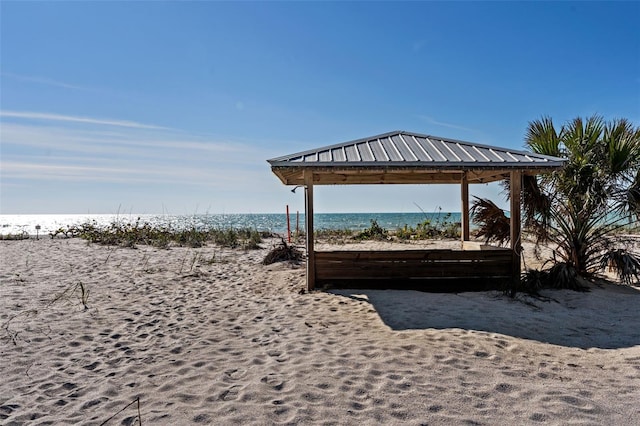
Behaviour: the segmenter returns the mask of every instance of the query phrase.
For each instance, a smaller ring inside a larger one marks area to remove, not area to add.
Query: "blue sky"
[[[282,212],[288,203],[294,211],[305,209],[301,191],[293,194],[270,171],[265,159],[395,130],[404,130],[520,149],[528,121],[550,115],[558,125],[571,118],[599,113],[608,119],[624,117],[640,124],[640,2],[121,2],[0,2],[0,213],[170,213],[174,214]],[[317,212],[418,211],[417,205],[426,210],[459,211],[459,187],[429,186],[320,187],[315,190]],[[496,186],[471,186],[471,193],[501,200]]]

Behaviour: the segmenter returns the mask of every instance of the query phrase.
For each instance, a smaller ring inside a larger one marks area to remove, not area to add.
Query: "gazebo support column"
[[[510,176],[510,247],[513,253],[513,284],[516,285],[519,279],[521,270],[521,203],[522,171],[511,171]]]
[[[461,238],[463,243],[470,240],[470,231],[469,202],[469,186],[466,172],[464,172],[461,183]]]
[[[306,269],[307,273],[306,277],[307,285],[307,291],[312,291],[315,287],[315,278],[316,280],[315,263],[314,236],[314,222],[313,218],[314,214],[313,203],[313,173],[309,171],[304,171],[305,193],[305,212],[306,246],[306,251],[307,255],[306,260]]]

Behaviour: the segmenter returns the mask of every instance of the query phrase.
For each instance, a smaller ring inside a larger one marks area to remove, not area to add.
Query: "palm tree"
[[[556,286],[579,288],[583,279],[590,279],[607,266],[615,270],[625,284],[640,284],[640,253],[633,252],[631,241],[619,235],[626,228],[639,229],[640,211],[640,127],[634,127],[626,118],[607,122],[597,115],[585,119],[577,118],[568,122],[557,130],[549,116],[530,122],[525,137],[526,147],[536,153],[565,158],[569,161],[563,169],[542,175],[524,177],[522,195],[524,228],[534,234],[538,244],[547,244],[554,247],[553,267],[547,273]]]

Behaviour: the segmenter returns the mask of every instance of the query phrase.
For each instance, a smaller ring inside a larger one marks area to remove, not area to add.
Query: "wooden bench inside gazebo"
[[[468,289],[470,283],[475,289],[483,289],[520,278],[521,236],[520,194],[523,176],[548,172],[562,167],[565,160],[532,153],[401,131],[396,131],[380,135],[306,151],[268,160],[273,172],[286,185],[305,186],[305,198],[307,289],[311,290],[317,287],[384,288],[415,288],[439,291],[462,287]],[[362,184],[459,184],[461,188],[462,233],[460,249],[364,251],[360,250],[316,251],[314,247],[314,217],[313,190],[315,185],[357,185]],[[470,241],[469,184],[494,182],[502,180],[510,180],[510,248],[491,247]]]

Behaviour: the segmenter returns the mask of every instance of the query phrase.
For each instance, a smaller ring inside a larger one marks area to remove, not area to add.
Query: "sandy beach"
[[[510,299],[499,292],[439,294],[400,290],[344,290],[304,293],[305,266],[286,263],[260,265],[272,242],[264,242],[262,250],[246,251],[215,247],[158,249],[146,246],[130,249],[91,245],[80,239],[0,241],[0,424],[49,424],[130,425],[139,423],[158,425],[207,424],[408,424],[547,424],[640,425],[640,290],[616,285],[593,287],[591,292],[545,291],[548,301],[531,298]],[[86,310],[82,302],[81,287],[85,289]]]

